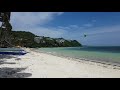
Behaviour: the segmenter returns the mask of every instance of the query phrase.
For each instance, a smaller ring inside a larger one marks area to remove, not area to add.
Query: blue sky
[[[119,42],[120,36],[120,12],[12,12],[11,18],[11,22],[14,31],[29,31],[37,35],[42,36],[47,36],[55,38],[60,37],[62,37],[66,39],[73,39],[77,40],[83,44],[83,45],[102,46],[109,46],[107,45],[114,46],[120,46],[120,40]],[[85,33],[87,36],[86,38],[82,36],[84,36]]]

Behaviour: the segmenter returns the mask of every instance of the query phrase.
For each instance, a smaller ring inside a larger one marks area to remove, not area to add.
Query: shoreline
[[[120,64],[118,63],[111,62],[105,61],[94,60],[83,58],[75,58],[67,56],[60,55],[54,54],[50,52],[48,52],[38,51],[38,50],[34,48],[30,48],[30,50],[32,50],[34,52],[40,53],[47,54],[59,57],[64,58],[68,58],[66,59],[73,60],[79,62],[89,63],[90,65],[90,63],[93,64],[99,64],[99,66],[102,66],[107,68],[108,67],[113,67],[111,68],[120,70]]]
[[[0,57],[0,78],[120,78],[120,69],[115,66],[107,65],[102,64],[88,61],[75,59],[73,58],[61,57],[52,55],[45,53],[36,52],[34,48],[21,48],[24,50],[29,53],[24,55],[10,56],[4,56],[4,55]]]

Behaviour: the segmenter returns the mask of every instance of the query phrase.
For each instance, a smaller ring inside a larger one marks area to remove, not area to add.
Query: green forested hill
[[[71,47],[82,46],[78,41],[74,40],[66,40],[63,38],[53,38],[41,36],[37,36],[30,32],[22,31],[12,31],[12,36],[11,34],[12,40],[12,44],[16,46],[29,47],[33,48],[38,47]]]

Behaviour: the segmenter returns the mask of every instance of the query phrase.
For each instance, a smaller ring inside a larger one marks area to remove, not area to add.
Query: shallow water
[[[120,47],[116,46],[112,47],[107,47],[108,46],[104,47],[68,47],[52,48],[39,48],[38,50],[41,52],[45,52],[50,53],[56,55],[65,56],[75,58],[82,58],[94,60],[101,61],[111,62],[114,63],[119,63],[120,65]]]

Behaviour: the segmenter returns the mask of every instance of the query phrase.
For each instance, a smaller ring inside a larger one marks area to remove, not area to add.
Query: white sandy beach
[[[120,69],[114,66],[114,67],[110,65],[105,65],[97,63],[86,61],[82,61],[82,60],[79,62],[75,60],[73,60],[69,58],[67,58],[55,56],[48,54],[35,52],[30,50],[31,49],[27,49],[23,48],[28,52],[26,55],[20,56],[0,56],[0,78],[120,78]]]

